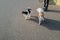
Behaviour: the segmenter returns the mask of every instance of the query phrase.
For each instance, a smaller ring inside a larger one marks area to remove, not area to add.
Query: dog
[[[42,21],[46,20],[44,18],[44,12],[43,8],[37,8],[38,15],[39,25],[41,25]]]
[[[24,11],[22,11],[22,13],[25,18],[25,20],[30,19],[32,10],[33,9],[29,8]]]

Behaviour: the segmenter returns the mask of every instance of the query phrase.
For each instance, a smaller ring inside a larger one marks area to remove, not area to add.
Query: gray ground
[[[36,8],[44,6],[43,5],[43,4],[41,1],[40,4],[38,0],[0,0],[0,40],[60,40],[60,7],[52,5],[49,5],[49,8],[47,12],[45,12],[45,16],[47,21],[49,22],[47,23],[45,23],[40,26],[38,23],[37,15],[35,14],[37,14],[36,9]],[[32,15],[32,19],[30,20],[25,21],[27,20],[24,20],[24,18],[21,13],[21,11],[27,8],[28,7],[30,6],[31,7],[33,11]]]

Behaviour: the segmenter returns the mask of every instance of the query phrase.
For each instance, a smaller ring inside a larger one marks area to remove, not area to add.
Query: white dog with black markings
[[[38,16],[39,21],[39,25],[41,25],[41,22],[44,21],[44,12],[43,8],[37,8]]]
[[[24,11],[22,11],[22,13],[25,18],[25,20],[30,19],[32,10],[30,9],[32,8],[28,8]]]

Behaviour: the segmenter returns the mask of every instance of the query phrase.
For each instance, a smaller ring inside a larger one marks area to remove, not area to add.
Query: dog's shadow
[[[60,31],[60,21],[55,20],[51,19],[49,19],[45,18],[45,19],[47,22],[48,23],[44,23],[41,25],[49,29],[50,30],[56,30]],[[38,17],[36,16],[31,16],[32,18],[30,20],[35,22],[38,23]]]
[[[42,25],[50,30],[56,30],[60,31],[60,21],[50,19],[44,18],[49,22],[47,23],[42,24]]]
[[[37,16],[31,16],[32,17],[28,20],[35,22],[36,23],[40,22],[39,21]]]

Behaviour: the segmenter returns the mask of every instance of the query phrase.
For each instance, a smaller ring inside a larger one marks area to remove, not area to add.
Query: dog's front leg
[[[28,19],[30,19],[31,15],[29,13],[28,15]]]
[[[39,18],[39,25],[41,25],[41,21],[42,21],[41,17],[37,17]]]

